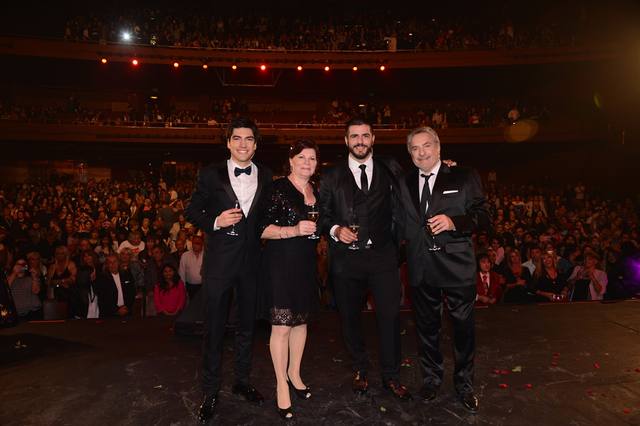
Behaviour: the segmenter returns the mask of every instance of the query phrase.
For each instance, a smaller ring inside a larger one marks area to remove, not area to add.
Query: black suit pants
[[[474,306],[476,295],[476,286],[450,287],[443,288],[428,286],[423,282],[420,286],[412,288],[412,301],[416,318],[419,353],[419,361],[423,376],[424,386],[436,389],[442,384],[444,367],[442,354],[440,350],[440,339],[443,305],[443,299],[446,303],[448,312],[453,324],[454,338],[454,353],[455,367],[453,377],[456,393],[473,392],[474,357],[475,353],[475,333]]]

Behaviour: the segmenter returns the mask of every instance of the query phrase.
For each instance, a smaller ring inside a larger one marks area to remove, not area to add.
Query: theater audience
[[[572,301],[579,300],[602,300],[606,291],[608,280],[607,274],[596,266],[600,263],[600,259],[594,251],[589,251],[584,254],[584,265],[576,267],[568,280],[571,286]]]
[[[500,301],[503,293],[504,279],[501,275],[491,270],[491,262],[487,254],[480,254],[477,258],[478,263],[477,282],[477,291],[476,306],[484,306],[496,304]]]
[[[30,269],[25,259],[18,259],[7,278],[7,282],[11,290],[17,313],[20,318],[27,320],[31,320],[42,319],[42,304],[40,298],[41,287],[42,283],[41,278],[41,272],[38,270]]]
[[[551,302],[566,301],[568,298],[569,289],[567,281],[567,275],[561,272],[557,267],[558,259],[554,250],[547,250],[542,255],[542,267],[534,272],[532,284],[532,291],[535,293],[537,302]]]
[[[199,292],[202,286],[202,274],[201,276],[203,257],[203,237],[195,235],[192,239],[192,249],[183,253],[180,259],[179,270],[179,274],[187,289],[190,301]]]
[[[505,290],[503,300],[506,303],[527,303],[530,301],[529,290],[531,283],[531,275],[526,267],[523,266],[519,251],[515,250],[511,250],[508,255],[505,267],[501,270],[505,280]]]
[[[135,298],[136,291],[133,277],[130,271],[121,269],[118,256],[114,255],[109,255],[106,259],[104,272],[100,274],[97,280],[97,291],[100,315],[101,318],[115,316],[123,317],[131,314]]]
[[[98,255],[93,251],[89,249],[83,252],[81,256],[81,262],[78,268],[76,290],[73,296],[72,311],[74,316],[81,318],[87,318],[89,313],[90,317],[93,312],[89,312],[91,304],[94,303],[97,297],[97,282],[102,266],[99,262]]]
[[[49,298],[53,297],[57,301],[69,305],[71,302],[71,296],[76,284],[77,270],[76,264],[70,259],[69,250],[66,246],[61,245],[55,248],[54,255],[54,261],[49,268],[47,275],[47,292]]]

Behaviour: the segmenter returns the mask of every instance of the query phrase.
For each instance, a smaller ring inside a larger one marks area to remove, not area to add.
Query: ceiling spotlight
[[[330,68],[328,65],[324,67],[324,71],[328,72],[329,70],[330,72]]]
[[[352,69],[354,71],[358,71],[358,67],[357,66],[353,66]]]
[[[131,33],[127,31],[123,31],[121,35],[121,40],[127,42],[131,40]]]
[[[131,63],[133,66],[137,66],[139,65],[139,61],[137,59],[133,59],[131,62]]]
[[[303,67],[299,65],[298,67],[297,65],[297,70],[300,71],[304,70],[303,69]]]
[[[238,69],[237,68],[237,64],[236,66],[235,64],[230,67],[234,70]]]
[[[204,64],[203,63],[202,68],[206,70],[207,68],[208,70],[208,65],[206,64]]]
[[[261,65],[260,66],[260,70],[265,71],[267,67],[265,67],[267,66],[263,64]]]
[[[173,65],[174,68],[178,68],[180,66],[178,62],[174,62]]]
[[[105,58],[102,58],[101,61],[102,64],[105,64],[109,61]]]
[[[382,64],[379,68],[380,71],[385,71],[386,67],[383,65]]]

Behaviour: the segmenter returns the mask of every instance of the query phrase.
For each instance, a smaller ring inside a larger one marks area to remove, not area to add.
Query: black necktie
[[[423,186],[420,201],[420,213],[422,216],[426,215],[427,202],[429,202],[431,197],[431,192],[429,186],[429,179],[433,174],[426,175],[421,173],[420,176],[424,178],[425,182]]]
[[[360,183],[361,181],[361,189],[366,195],[368,192],[369,186],[368,182],[368,178],[365,169],[366,171],[366,166],[367,165],[363,164],[358,167],[361,169]]]
[[[249,166],[245,168],[240,168],[236,167],[234,170],[234,173],[236,177],[237,177],[242,174],[245,173],[248,175],[252,174],[251,173],[251,166]]]

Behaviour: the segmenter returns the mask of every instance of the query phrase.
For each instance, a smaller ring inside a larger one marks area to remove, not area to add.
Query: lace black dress
[[[303,236],[285,239],[267,240],[263,252],[261,286],[261,316],[269,320],[272,325],[295,326],[306,323],[310,314],[316,309],[318,297],[316,255],[316,240]],[[288,178],[281,178],[273,182],[273,193],[262,224],[261,231],[271,224],[279,226],[294,226],[301,220],[306,220],[308,207],[304,202],[304,197],[293,185]]]

